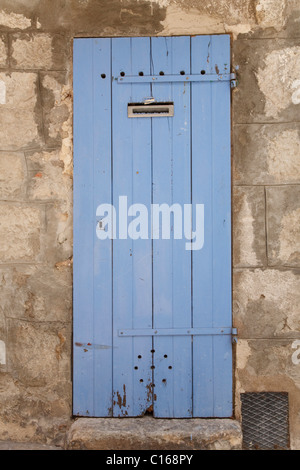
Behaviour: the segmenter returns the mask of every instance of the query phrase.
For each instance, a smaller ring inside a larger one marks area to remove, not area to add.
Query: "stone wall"
[[[288,391],[290,399],[291,447],[300,449],[300,284],[300,145],[299,141],[300,81],[300,9],[298,0],[114,0],[0,0],[0,333],[0,439],[35,440],[60,443],[71,421],[71,404],[72,260],[72,38],[87,36],[132,36],[230,33],[232,37],[233,65],[238,75],[238,87],[232,93],[233,241],[233,307],[234,323],[240,333],[236,350],[235,389],[235,410],[237,418],[241,418],[240,391]]]

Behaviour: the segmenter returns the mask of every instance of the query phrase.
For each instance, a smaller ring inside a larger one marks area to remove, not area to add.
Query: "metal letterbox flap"
[[[174,116],[174,102],[160,102],[158,103],[153,103],[149,104],[141,103],[128,103],[128,117],[132,118],[133,117],[170,117]]]

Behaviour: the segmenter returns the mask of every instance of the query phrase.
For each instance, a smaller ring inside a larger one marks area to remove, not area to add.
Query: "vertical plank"
[[[133,401],[133,389],[132,385],[133,375],[133,343],[132,338],[118,338],[118,329],[125,328],[132,328],[132,250],[132,239],[115,239],[113,243],[113,365],[113,416],[123,416],[130,415],[130,411]],[[112,89],[112,124],[113,142],[112,146],[113,162],[113,202],[118,214],[119,210],[119,196],[127,196],[129,206],[132,202],[132,196],[131,192],[132,184],[132,155],[131,151],[132,141],[131,123],[127,118],[127,103],[131,101],[131,84],[120,86],[113,80]],[[119,76],[121,72],[131,73],[131,38],[118,39],[112,39],[112,77]],[[116,227],[120,230],[118,222]],[[127,236],[126,231],[123,237]]]
[[[193,204],[202,202],[205,206],[205,242],[201,251],[193,253],[193,325],[201,327],[208,326],[231,326],[231,299],[230,205],[230,82],[214,83],[193,83],[192,88],[193,103],[192,120],[193,135],[192,139],[193,153],[193,191],[192,196]],[[230,337],[216,337],[194,337],[194,416],[215,417],[232,416],[232,362]],[[229,45],[229,36],[196,37],[192,39],[192,73],[199,73],[202,69],[207,73],[221,73],[229,70],[230,64]],[[196,362],[200,363],[198,368]]]
[[[112,416],[112,239],[100,240],[95,236],[94,247],[94,322],[93,326],[94,342],[94,416]],[[111,83],[111,40],[107,38],[93,39],[94,67],[94,113],[93,117],[94,137],[94,215],[100,203],[111,203]]]
[[[111,199],[110,176],[110,53],[110,39],[81,39],[74,41],[74,268],[74,403],[74,414],[89,416],[110,416],[112,401],[111,393],[112,375],[112,340],[111,323],[112,319],[111,298],[111,240],[99,241],[95,235],[96,229],[96,206],[104,201],[109,203]],[[100,72],[106,74],[106,80],[100,79]],[[101,137],[97,131],[100,127],[103,131]]]
[[[152,401],[151,385],[152,381],[151,356],[152,338],[143,339],[136,337],[119,338],[117,330],[125,328],[152,327],[152,271],[151,240],[133,239],[124,233],[123,238],[114,240],[113,257],[113,304],[114,344],[113,380],[114,400],[114,416],[136,416],[144,413]],[[149,94],[149,84],[141,85],[119,84],[114,80],[113,90],[113,200],[116,207],[120,196],[126,196],[128,207],[136,203],[141,203],[149,207],[151,203],[151,119],[128,119],[127,114],[127,103],[134,101],[143,101]],[[112,39],[113,76],[117,76],[122,72],[128,75],[136,74],[141,71],[149,75],[150,61],[149,63],[150,40],[146,38],[124,39]],[[128,216],[128,223],[133,219]]]
[[[93,249],[83,252],[82,245],[92,247],[94,242],[93,217],[93,103],[93,52],[92,39],[74,40],[74,223],[74,258],[73,273],[74,305],[73,310],[74,332],[73,364],[74,368],[73,387],[73,413],[79,415],[93,415],[94,411],[93,366],[93,353],[91,349],[85,352],[81,345],[92,341],[93,326]]]
[[[142,204],[148,209],[148,239],[139,238],[133,241],[133,253],[132,257],[133,267],[133,287],[132,291],[133,299],[133,328],[152,328],[152,243],[150,235],[151,193],[152,188],[151,171],[151,118],[132,118],[132,129],[132,199],[134,204]],[[152,378],[152,336],[147,337],[133,337],[133,344],[134,366],[139,368],[134,370],[134,416],[141,416],[152,406],[153,399]],[[145,76],[150,74],[150,38],[132,38],[132,75],[138,75],[142,72]],[[132,96],[133,102],[140,102],[151,95],[150,84],[132,84]],[[129,217],[129,221],[133,219]]]
[[[183,210],[185,204],[191,203],[191,155],[190,102],[190,83],[172,83],[174,102],[176,108],[173,120],[173,203],[180,204]],[[186,242],[184,238],[172,240],[173,246],[173,328],[190,327],[192,319],[191,310],[191,252],[186,249]],[[174,417],[192,417],[192,345],[190,336],[174,336],[173,341],[174,376]],[[177,74],[181,72],[190,73],[190,37],[173,37],[172,42],[172,73]]]
[[[179,204],[182,210],[184,204],[190,203],[190,127],[189,118],[190,96],[190,85],[182,83],[161,83],[152,85],[153,96],[158,101],[174,101],[175,112],[173,118],[152,118],[153,165],[153,204]],[[153,289],[154,309],[153,314],[154,328],[191,327],[191,253],[185,249],[185,239],[174,239],[174,219],[173,222],[171,240],[153,239]],[[191,337],[182,337],[167,336],[154,338],[155,362],[154,378],[156,400],[154,406],[155,417],[190,417],[192,412],[192,372]],[[175,38],[152,38],[152,54],[153,74],[158,74],[162,71],[166,74],[190,73],[190,42],[188,37]]]
[[[213,281],[213,327],[231,326],[231,185],[230,162],[230,82],[225,82],[212,84],[212,159],[214,180],[213,197],[213,244],[214,248],[213,267],[214,276]],[[232,345],[229,337],[214,337],[213,341],[214,359],[214,415],[220,417],[232,416]],[[230,37],[226,35],[212,37],[212,65],[215,70],[217,65],[220,73],[230,72]]]
[[[213,295],[212,289],[213,275],[212,216],[213,212],[212,201],[212,190],[213,186],[211,156],[212,152],[211,145],[211,83],[192,82],[192,107],[191,111],[192,131],[192,198],[193,208],[197,204],[204,204],[204,245],[202,249],[192,252],[193,305],[193,327],[212,327]],[[193,337],[193,416],[208,417],[213,416],[214,397],[213,392],[213,342],[212,337],[197,336]],[[197,36],[191,38],[191,73],[196,74],[203,72],[212,74],[211,65],[211,36]]]

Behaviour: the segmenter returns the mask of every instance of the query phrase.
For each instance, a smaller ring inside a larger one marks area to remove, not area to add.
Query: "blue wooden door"
[[[74,414],[84,416],[114,417],[141,416],[148,412],[157,417],[228,417],[232,415],[231,260],[230,143],[230,39],[228,35],[179,37],[74,39],[74,375]]]

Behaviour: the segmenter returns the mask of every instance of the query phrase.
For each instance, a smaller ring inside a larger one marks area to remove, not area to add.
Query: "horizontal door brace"
[[[129,76],[124,76],[112,77],[120,84],[132,83],[167,82],[212,82],[227,81],[231,81],[236,79],[236,73],[225,73],[223,74],[202,74],[180,75],[169,75]]]
[[[122,329],[118,331],[118,336],[122,337],[137,336],[183,336],[222,335],[228,335],[237,336],[237,328],[226,327],[212,328],[207,328],[164,328],[152,329],[148,328],[142,329]]]

